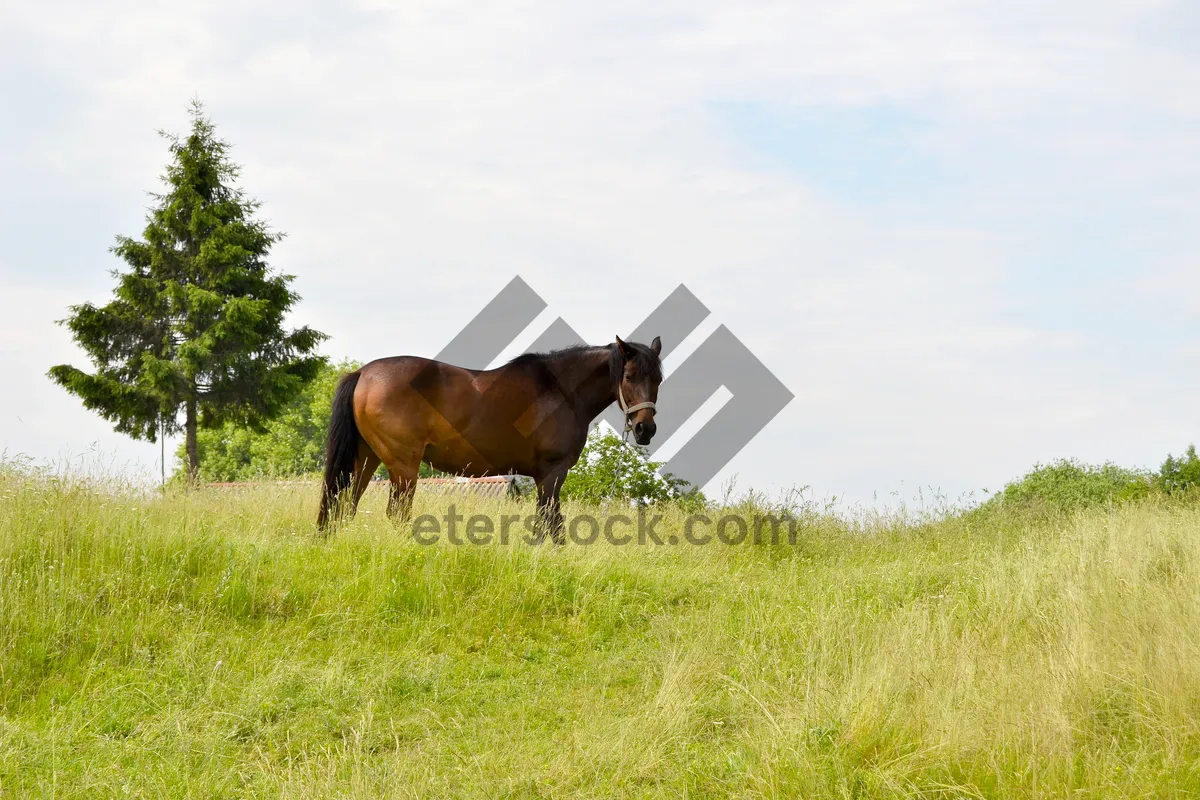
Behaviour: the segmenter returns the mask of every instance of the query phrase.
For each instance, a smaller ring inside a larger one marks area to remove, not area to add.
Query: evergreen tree
[[[299,298],[289,287],[293,276],[274,273],[264,259],[282,236],[254,216],[260,205],[233,184],[240,169],[228,158],[229,144],[218,137],[198,100],[190,107],[191,131],[185,140],[163,132],[173,158],[163,177],[167,193],[155,194],[142,241],[120,235],[111,251],[128,264],[128,272],[113,271],[118,283],[112,301],[101,307],[87,303],[70,307],[71,315],[62,321],[97,368],[93,375],[66,364],[51,368],[50,377],[112,423],[117,431],[145,441],[184,431],[188,477],[194,481],[198,475],[197,427],[213,428],[230,421],[257,429],[281,410],[318,372],[325,360],[312,353],[325,336],[309,327],[285,330],[282,319]]]

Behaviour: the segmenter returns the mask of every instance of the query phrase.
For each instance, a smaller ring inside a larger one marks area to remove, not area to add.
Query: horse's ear
[[[661,353],[662,346],[660,337],[656,336],[653,340],[650,346],[651,350],[655,356],[659,356]]]
[[[627,359],[632,357],[634,354],[632,348],[618,336],[616,336],[616,343],[623,357]]]

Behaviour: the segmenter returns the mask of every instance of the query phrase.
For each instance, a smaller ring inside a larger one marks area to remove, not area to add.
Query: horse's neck
[[[606,347],[593,352],[589,351],[581,356],[576,363],[571,365],[571,375],[567,385],[573,387],[576,408],[590,421],[595,418],[609,405],[616,400],[616,392],[609,365],[610,354]]]

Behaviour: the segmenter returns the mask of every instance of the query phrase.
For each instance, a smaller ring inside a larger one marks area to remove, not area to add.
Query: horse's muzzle
[[[633,429],[634,439],[638,445],[648,445],[656,431],[656,424],[652,421],[647,422],[638,422],[634,424]]]

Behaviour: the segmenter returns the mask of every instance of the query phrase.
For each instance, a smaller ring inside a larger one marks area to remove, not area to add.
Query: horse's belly
[[[533,467],[521,454],[511,454],[492,452],[483,444],[478,450],[465,439],[459,438],[435,444],[430,444],[425,449],[422,460],[437,470],[451,474],[473,477],[482,477],[490,475],[517,474],[531,474]]]

